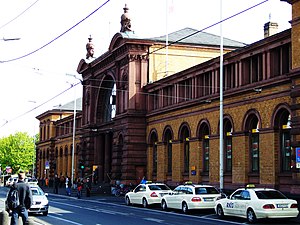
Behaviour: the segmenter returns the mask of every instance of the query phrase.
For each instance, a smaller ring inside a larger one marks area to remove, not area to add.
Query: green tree
[[[9,166],[12,168],[12,173],[17,173],[19,169],[27,171],[31,171],[33,163],[35,159],[35,150],[34,137],[29,136],[27,132],[18,132],[13,135],[0,139],[0,162],[2,170]]]

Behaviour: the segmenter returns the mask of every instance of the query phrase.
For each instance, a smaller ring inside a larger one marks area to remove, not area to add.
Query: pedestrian
[[[66,194],[69,196],[71,196],[71,180],[67,175],[65,183],[66,187]]]
[[[90,197],[91,191],[91,187],[92,189],[91,183],[89,179],[90,178],[87,178],[86,183],[85,187],[86,185],[86,196],[89,197]]]
[[[16,208],[9,209],[12,210],[11,219],[11,225],[17,225],[18,223],[19,217],[21,216],[23,224],[23,225],[28,224],[28,210],[31,206],[33,202],[31,189],[30,188],[29,184],[24,182],[25,176],[25,172],[21,170],[20,170],[18,174],[18,182],[14,184],[12,188],[11,187],[10,192],[13,191],[14,187],[18,192],[18,196],[19,204]]]
[[[81,198],[83,185],[81,180],[79,179],[81,178],[78,178],[77,185],[77,196],[79,200]]]
[[[147,180],[144,175],[140,183],[141,184],[146,184]]]
[[[58,189],[60,180],[59,179],[57,174],[55,174],[54,183],[54,193],[57,194],[58,194]]]

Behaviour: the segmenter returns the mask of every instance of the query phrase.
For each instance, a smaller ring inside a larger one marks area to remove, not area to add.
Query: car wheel
[[[187,214],[189,209],[188,210],[188,206],[186,202],[183,202],[182,205],[182,212],[186,214]]]
[[[130,206],[131,204],[129,197],[128,196],[125,198],[125,202],[127,206]]]
[[[219,218],[223,218],[224,217],[224,213],[223,209],[221,205],[218,205],[217,208],[216,213]]]
[[[168,207],[167,208],[167,204],[165,200],[163,200],[161,204],[162,210],[167,211]]]
[[[47,216],[48,215],[48,211],[44,212],[43,211],[43,216]]]
[[[142,204],[144,208],[147,208],[148,207],[148,203],[146,199],[144,198],[143,197]]]
[[[255,223],[257,220],[256,216],[253,210],[252,209],[248,209],[247,214],[247,219],[249,223]]]

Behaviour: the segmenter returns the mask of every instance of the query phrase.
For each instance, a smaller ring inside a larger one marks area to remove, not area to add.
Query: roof
[[[196,45],[200,45],[219,46],[220,44],[220,36],[208,33],[191,28],[185,28],[180,30],[173,32],[168,35],[168,39],[169,43],[189,44]],[[223,37],[223,46],[228,47],[242,47],[246,46],[246,44],[238,41],[236,41],[226,38]],[[165,42],[166,40],[166,35],[162,36],[150,38],[149,39],[149,40]]]
[[[69,102],[63,105],[60,104],[53,109],[58,109],[63,111],[64,110],[74,110],[74,101],[70,101],[72,102]],[[81,110],[82,110],[82,98],[77,98],[76,101],[76,111]]]

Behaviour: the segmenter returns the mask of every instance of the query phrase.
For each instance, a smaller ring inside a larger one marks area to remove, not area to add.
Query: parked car
[[[268,218],[293,218],[297,217],[299,213],[298,208],[297,201],[295,200],[289,199],[283,194],[277,190],[268,188],[256,188],[253,186],[249,186],[245,188],[240,188],[235,191],[227,198],[220,199],[216,201],[215,208],[216,214],[221,218],[225,216],[231,216],[242,217],[247,219],[249,223],[255,223],[257,219]]]
[[[177,186],[172,192],[167,195],[164,195],[161,200],[161,206],[163,210],[167,210],[169,208],[182,210],[183,213],[188,213],[189,210],[200,209],[214,209],[215,203],[216,200],[222,196],[217,189],[213,186],[209,185],[193,184],[190,181],[182,185]]]
[[[39,186],[34,183],[30,183],[30,187],[32,192],[33,202],[33,203],[30,209],[29,208],[29,213],[41,213],[45,216],[49,215],[48,214],[49,205],[48,198],[47,199],[48,194],[43,191]]]
[[[9,178],[8,179],[6,182],[5,186],[9,187],[14,183],[18,181],[18,176],[17,175],[13,175]]]
[[[125,201],[126,205],[139,204],[146,208],[150,205],[156,204],[160,204],[161,200],[161,197],[171,192],[172,191],[166,184],[160,183],[153,183],[148,181],[146,184],[139,184],[134,190],[127,193],[126,193],[125,197]]]

